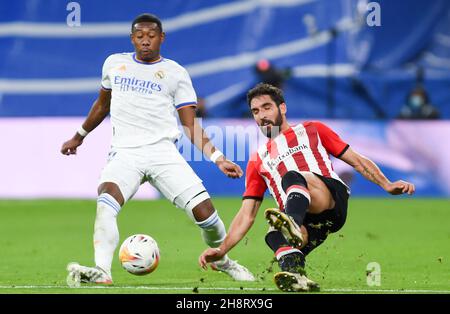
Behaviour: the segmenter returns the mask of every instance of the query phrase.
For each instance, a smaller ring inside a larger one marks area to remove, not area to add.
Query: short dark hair
[[[155,15],[147,13],[142,13],[144,14],[141,14],[134,19],[131,26],[131,33],[132,31],[132,34],[135,29],[135,24],[143,22],[156,23],[158,28],[159,28],[160,32],[163,32],[162,28],[162,24],[160,19]]]
[[[259,83],[247,93],[247,100],[249,107],[253,98],[264,95],[269,95],[274,102],[275,102],[277,106],[285,102],[282,90],[270,84],[264,83]]]

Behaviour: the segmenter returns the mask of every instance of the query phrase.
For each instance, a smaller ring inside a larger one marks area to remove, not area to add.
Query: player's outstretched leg
[[[107,193],[103,193],[99,195],[97,202],[97,211],[94,229],[94,238],[95,260],[96,266],[102,269],[111,277],[111,266],[115,249],[117,248],[119,241],[119,232],[117,224],[117,216],[121,208],[121,206],[114,197]]]
[[[68,286],[78,286],[82,283],[112,284],[111,267],[114,253],[119,241],[119,234],[116,218],[121,207],[114,197],[107,193],[101,193],[97,200],[97,211],[94,229],[94,238],[95,260],[96,267],[89,267],[80,265],[77,263],[70,263],[67,267],[68,275],[67,280]]]
[[[319,291],[319,285],[306,277],[305,266],[305,257],[301,251],[297,248],[289,247],[280,247],[276,252],[276,256],[281,272],[276,273],[274,277],[274,281],[278,288],[283,291],[291,292]]]
[[[281,232],[277,230],[271,227],[265,237],[265,242],[271,249],[273,251],[280,268],[284,271],[290,271],[302,273],[304,270],[306,261],[305,256],[301,250],[297,247],[293,247],[289,245],[284,236]],[[308,240],[309,236],[307,232],[303,234],[304,239]],[[289,257],[293,255],[293,258]]]
[[[111,276],[107,274],[104,270],[99,267],[88,267],[77,264],[79,263],[72,262],[67,265],[68,276],[67,279],[67,284],[72,287],[76,287],[80,286],[80,283],[91,283],[100,284],[111,285],[113,284]]]
[[[319,286],[311,280],[306,277],[305,266],[305,256],[299,248],[290,246],[281,232],[272,227],[266,235],[265,240],[268,245],[273,251],[278,262],[281,272],[275,274],[274,279],[275,283],[280,290],[285,291],[315,291],[319,289]],[[303,237],[307,243],[309,236],[309,234],[305,231]]]
[[[319,290],[319,285],[306,277],[306,273],[304,269],[305,265],[305,259],[304,255],[299,249],[304,243],[304,237],[299,226],[287,215],[274,208],[270,208],[265,211],[266,218],[271,226],[275,230],[270,232],[266,236],[266,243],[274,250],[279,266],[282,271],[275,274],[274,279],[276,285],[280,290],[288,292],[298,292],[315,291]],[[288,246],[283,243],[283,239],[291,245]]]

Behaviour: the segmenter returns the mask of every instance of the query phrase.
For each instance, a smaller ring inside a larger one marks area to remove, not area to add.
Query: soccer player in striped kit
[[[309,291],[319,289],[318,284],[307,278],[304,269],[306,256],[326,239],[329,234],[339,231],[345,223],[350,190],[334,171],[330,160],[329,153],[350,165],[367,179],[380,186],[391,195],[414,194],[415,188],[413,184],[401,180],[393,182],[389,181],[374,162],[356,152],[332,130],[324,124],[316,121],[310,121],[295,125],[289,125],[286,119],[287,107],[281,90],[268,84],[259,84],[247,93],[248,104],[255,120],[261,130],[269,139],[267,143],[263,145],[251,157],[246,168],[246,185],[241,208],[231,224],[226,238],[219,247],[205,250],[199,258],[200,265],[205,268],[208,263],[219,259],[236,245],[251,228],[267,187],[280,208],[266,208],[265,215],[270,227],[265,239],[267,244],[274,252],[282,271],[274,275],[275,284],[283,291]]]

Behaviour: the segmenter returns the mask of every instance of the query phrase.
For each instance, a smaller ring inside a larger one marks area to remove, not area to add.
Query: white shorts
[[[112,182],[117,184],[123,196],[125,201],[129,200],[138,190],[141,184],[147,181],[157,189],[170,201],[178,207],[190,210],[204,200],[210,198],[202,182],[176,148],[175,144],[167,140],[139,147],[127,148],[112,148],[108,157],[108,162],[102,172],[99,184],[106,182]]]

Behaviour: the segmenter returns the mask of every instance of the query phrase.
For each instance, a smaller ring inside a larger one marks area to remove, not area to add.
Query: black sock
[[[271,231],[265,235],[265,240],[267,244],[270,247],[274,253],[281,247],[289,246],[289,244],[285,238],[280,231]]]
[[[303,176],[299,173],[294,171],[289,171],[282,177],[282,187],[287,195],[287,199],[285,209],[286,214],[292,217],[299,227],[302,225],[307,210],[310,204],[310,196],[309,192],[307,188],[307,183]]]
[[[265,240],[267,244],[272,250],[277,258],[278,264],[281,270],[284,271],[298,273],[304,273],[305,261],[305,256],[299,249],[291,247],[280,231],[272,231],[266,234]],[[282,253],[284,250],[285,254]]]
[[[310,203],[308,199],[303,195],[297,192],[292,191],[289,192],[286,204],[285,209],[286,214],[292,217],[299,227],[303,224],[305,215]]]
[[[283,271],[294,273],[306,274],[304,269],[305,267],[305,258],[302,252],[298,251],[299,252],[293,252],[280,257],[278,260],[279,268]]]

